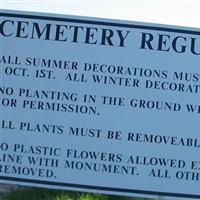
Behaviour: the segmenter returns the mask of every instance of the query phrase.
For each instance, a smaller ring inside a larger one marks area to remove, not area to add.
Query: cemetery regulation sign
[[[6,183],[15,183],[34,186],[43,186],[51,188],[57,188],[134,196],[155,196],[200,198],[200,161],[199,157],[200,143],[199,129],[200,115],[200,36],[200,30],[196,29],[143,23],[91,18],[1,10],[0,43],[1,41],[0,72],[0,107],[1,111],[0,126],[0,181]]]

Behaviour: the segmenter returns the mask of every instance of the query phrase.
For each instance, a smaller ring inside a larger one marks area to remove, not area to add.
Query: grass
[[[0,196],[0,200],[146,200],[142,198],[133,198],[117,196],[105,195],[95,194],[76,192],[69,192],[61,190],[53,190],[37,188],[32,188],[28,189],[22,190],[19,191],[6,194],[4,194],[1,198]]]

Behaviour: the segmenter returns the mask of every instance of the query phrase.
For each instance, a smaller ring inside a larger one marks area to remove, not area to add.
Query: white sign
[[[0,99],[1,116],[0,121],[0,182],[44,187],[134,196],[156,196],[190,198],[200,198],[199,186],[200,176],[200,161],[198,153],[200,147],[199,126],[200,106],[199,102],[200,90],[200,30],[196,29],[123,21],[36,13],[1,10],[1,27],[0,31],[1,51],[0,64],[1,68]]]

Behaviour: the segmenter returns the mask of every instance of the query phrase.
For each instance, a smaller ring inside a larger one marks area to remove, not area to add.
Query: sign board
[[[1,51],[0,64],[1,68],[0,97],[1,116],[0,121],[0,180],[4,183],[15,183],[24,185],[85,191],[132,196],[156,196],[191,198],[200,198],[200,161],[199,157],[200,141],[199,131],[200,115],[200,30],[198,29],[134,22],[71,16],[1,10],[1,26],[0,33]]]

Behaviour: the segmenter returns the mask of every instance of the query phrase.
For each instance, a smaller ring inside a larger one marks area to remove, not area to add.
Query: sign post
[[[36,13],[1,10],[0,44],[1,48],[0,64],[1,68],[0,75],[1,79],[0,86],[0,182],[5,183],[14,183],[25,185],[122,195],[131,196],[176,198],[200,198],[199,186],[200,176],[200,161],[198,152],[200,147],[199,124],[200,106],[199,102],[200,92],[200,30],[196,29],[125,21]]]

